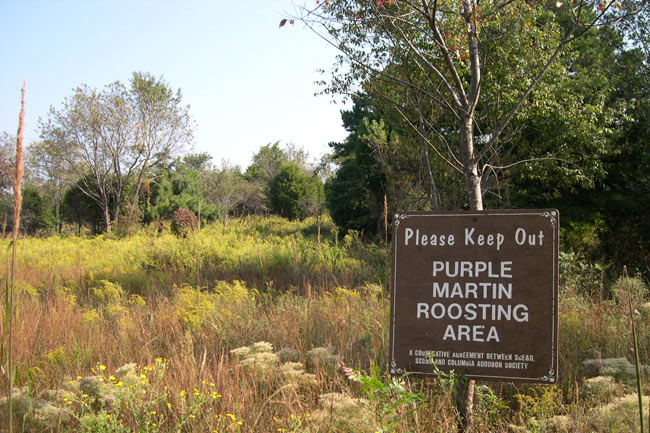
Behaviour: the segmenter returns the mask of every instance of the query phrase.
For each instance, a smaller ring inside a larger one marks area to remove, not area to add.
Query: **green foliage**
[[[520,207],[555,207],[561,210],[564,226],[576,235],[587,234],[585,243],[567,236],[571,251],[614,264],[620,273],[624,265],[647,274],[650,228],[645,217],[648,211],[647,200],[638,199],[649,195],[647,141],[639,135],[647,133],[649,83],[647,79],[647,66],[643,66],[643,58],[621,29],[599,28],[590,31],[572,44],[571,50],[561,62],[568,65],[569,74],[558,77],[557,83],[550,87],[543,110],[536,110],[532,119],[526,121],[525,139],[534,149],[527,144],[522,149],[536,156],[550,155],[553,148],[560,160],[543,162],[534,165],[524,164],[512,170],[509,180],[513,185],[512,203]],[[579,98],[572,107],[567,105],[574,98]],[[566,97],[567,92],[575,94],[573,98]]]
[[[567,295],[578,293],[589,296],[598,295],[602,297],[607,295],[605,283],[605,274],[606,268],[601,264],[591,262],[573,252],[560,252],[559,258],[561,285],[561,290]]]
[[[106,280],[101,280],[94,283],[90,290],[90,299],[93,305],[97,306],[101,306],[113,304],[119,304],[126,295],[120,285]]]
[[[250,181],[257,181],[268,186],[272,180],[278,173],[281,167],[289,161],[287,153],[280,147],[280,142],[276,142],[261,147],[256,154],[252,157],[253,163],[246,169],[245,176]]]
[[[100,206],[86,194],[82,191],[83,185],[91,183],[89,179],[83,182],[79,181],[66,190],[63,196],[61,213],[64,221],[77,225],[79,234],[83,225],[89,225],[92,229],[92,233],[99,233],[103,225],[102,210]]]
[[[256,291],[248,288],[240,281],[235,281],[231,283],[221,281],[216,284],[213,290],[208,291],[186,285],[176,289],[174,302],[178,313],[187,327],[194,330],[199,330],[208,324],[213,327],[222,327],[221,322],[225,319],[236,319],[234,312],[250,307],[256,296]]]
[[[21,214],[21,224],[28,235],[33,235],[41,230],[45,230],[53,228],[54,224],[51,206],[34,185],[27,185],[22,189],[23,199]]]
[[[271,181],[269,194],[270,198],[270,206],[272,211],[290,220],[303,219],[308,215],[308,213],[303,203],[311,197],[317,195],[322,188],[320,181],[317,177],[311,177],[302,172],[301,167],[294,163],[288,163],[283,165]]]
[[[224,227],[230,214],[237,208],[244,208],[251,211],[260,206],[261,192],[259,184],[253,181],[248,181],[240,171],[238,166],[231,166],[224,162],[221,167],[205,172],[202,177],[202,185],[204,196],[208,202],[215,205],[223,220]]]
[[[104,230],[110,232],[112,225],[117,223],[126,208],[128,220],[133,218],[145,180],[152,175],[155,168],[168,161],[171,154],[192,141],[192,126],[187,107],[182,107],[180,91],[174,93],[167,83],[147,73],[134,72],[128,87],[118,81],[105,86],[101,91],[83,85],[75,89],[72,95],[64,100],[60,109],[52,108],[46,120],[39,125],[46,152],[55,159],[64,163],[50,174],[62,181],[64,172],[72,173],[79,189],[100,207]]]
[[[202,180],[203,172],[193,167],[192,157],[189,163],[179,159],[175,160],[172,164],[160,170],[159,179],[151,188],[151,198],[145,214],[145,221],[149,222],[159,219],[171,220],[175,211],[180,208],[185,208],[197,214],[201,203],[201,219],[209,221],[214,220],[218,214],[215,205],[207,203],[203,195]]]
[[[481,425],[486,427],[491,431],[496,431],[500,426],[504,424],[503,418],[505,413],[510,409],[506,401],[488,385],[476,385],[474,397],[474,415],[476,419]]]
[[[401,432],[405,431],[403,427],[414,414],[416,405],[424,400],[423,396],[410,390],[409,386],[404,377],[400,378],[385,378],[378,365],[372,365],[369,375],[359,371],[352,374],[351,379],[361,384],[360,390],[373,405],[377,420],[380,426],[379,432]]]
[[[535,432],[543,432],[546,419],[553,417],[559,409],[562,401],[562,393],[560,388],[556,386],[541,385],[529,388],[530,394],[515,394],[515,398],[517,402],[518,409],[523,419],[527,421],[528,427]]]
[[[616,280],[612,286],[611,290],[613,297],[621,306],[626,307],[630,304],[635,308],[648,299],[649,290],[647,285],[644,281],[637,277],[621,277]]]
[[[358,95],[352,98],[354,103],[352,110],[341,112],[343,124],[349,134],[343,143],[330,143],[333,153],[334,161],[340,165],[334,176],[328,179],[325,188],[327,204],[330,214],[337,225],[343,229],[343,235],[349,230],[362,231],[368,235],[377,234],[379,226],[378,222],[381,218],[386,179],[386,175],[377,169],[377,160],[371,143],[363,138],[368,134],[367,127],[375,118],[371,110],[369,98],[364,95]]]

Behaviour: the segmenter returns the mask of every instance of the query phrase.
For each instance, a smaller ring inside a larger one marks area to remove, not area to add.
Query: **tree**
[[[13,178],[13,170],[15,155],[14,157],[15,149],[15,138],[4,131],[0,136],[0,194],[4,195],[8,193],[12,186]]]
[[[376,156],[368,140],[363,139],[368,133],[367,126],[376,119],[371,107],[370,99],[364,95],[356,95],[353,99],[354,104],[351,110],[341,112],[344,127],[349,133],[344,142],[329,144],[333,151],[333,159],[340,165],[334,176],[327,181],[325,189],[328,209],[335,223],[342,228],[344,233],[350,230],[357,230],[369,235],[376,234],[378,230],[386,179],[384,173],[379,171]]]
[[[47,121],[40,121],[41,139],[64,157],[66,168],[82,181],[79,188],[99,205],[102,210],[104,230],[110,231],[112,224],[118,222],[123,205],[127,203],[131,205],[130,216],[136,206],[142,185],[154,167],[168,160],[171,155],[192,138],[191,127],[186,107],[180,107],[180,93],[173,94],[167,84],[146,74],[134,73],[129,90],[120,82],[109,84],[101,92],[84,85],[75,89],[72,96],[65,99],[60,110],[51,108]]]
[[[76,224],[78,233],[81,234],[82,227],[86,225],[90,226],[92,233],[99,233],[103,228],[103,213],[101,208],[96,201],[84,193],[80,185],[92,185],[92,178],[78,181],[67,189],[64,193],[61,205],[61,214],[62,220],[72,224]]]
[[[571,81],[571,62],[557,62],[575,40],[591,31],[597,25],[608,25],[648,5],[640,0],[617,3],[613,1],[575,0],[571,2],[513,2],[509,0],[459,0],[379,0],[375,3],[358,0],[325,1],[312,8],[303,8],[299,19],[328,40],[341,51],[328,92],[350,94],[359,85],[392,108],[419,138],[455,171],[463,174],[468,207],[473,210],[482,210],[487,181],[504,169],[525,161],[509,158],[517,148],[517,142],[512,140],[518,133],[511,123],[529,109],[545,108],[544,96],[553,93],[554,77],[566,77],[562,84]],[[466,394],[468,405],[459,405],[464,431],[471,420],[471,403],[474,385],[471,381]],[[601,100],[595,111],[599,115],[606,108]],[[531,101],[535,89],[540,96]]]
[[[553,77],[570,75],[569,65],[556,61],[571,43],[597,25],[605,25],[643,3],[635,2],[624,3],[622,12],[616,11],[614,2],[603,3],[586,0],[564,3],[492,1],[478,3],[471,0],[453,1],[405,0],[368,2],[349,0],[321,3],[310,10],[304,8],[300,19],[342,51],[327,92],[348,94],[359,85],[389,105],[427,146],[463,177],[469,208],[482,210],[484,190],[491,175],[516,161],[509,160],[510,124],[522,111],[532,106],[529,100],[534,90],[542,85],[553,87]]]
[[[304,219],[308,213],[302,203],[309,201],[309,195],[318,194],[318,188],[313,186],[313,182],[321,183],[317,177],[311,177],[304,173],[296,163],[285,163],[272,181],[270,187],[270,200],[271,210],[276,213],[291,220],[300,219]]]
[[[383,230],[386,200],[389,214],[399,210],[416,209],[450,209],[457,205],[459,188],[457,178],[449,175],[449,168],[443,163],[421,153],[421,143],[407,132],[398,130],[399,122],[391,121],[388,113],[383,113],[366,93],[352,96],[353,106],[351,110],[342,112],[343,124],[349,134],[343,143],[329,143],[333,151],[332,159],[339,164],[339,168],[326,184],[326,192],[328,207],[335,222],[346,232],[351,229],[361,231],[370,238]],[[436,203],[430,203],[433,196]]]
[[[2,225],[2,235],[4,238],[8,220],[13,212],[13,195],[11,190],[13,183],[15,152],[15,138],[4,131],[0,136],[0,225]]]
[[[171,163],[165,166],[158,167],[154,182],[150,186],[150,197],[146,200],[148,204],[145,214],[145,223],[158,219],[164,219],[171,220],[175,211],[180,208],[185,208],[197,214],[200,206],[202,219],[213,220],[216,214],[216,207],[205,200],[203,193],[203,179],[208,171],[204,169],[197,169],[196,161],[203,161],[198,167],[208,167],[208,160],[196,157],[200,155],[187,155],[182,159],[178,158]]]
[[[133,219],[133,214],[137,206],[137,202],[143,183],[155,167],[168,160],[175,153],[181,151],[184,146],[190,143],[193,139],[192,123],[189,114],[189,106],[181,106],[181,93],[179,89],[174,93],[167,83],[147,73],[134,72],[131,81],[131,96],[136,119],[134,150],[141,160],[139,167],[136,184],[132,195],[129,212],[129,220]]]
[[[238,166],[231,166],[224,160],[220,169],[215,169],[207,172],[203,178],[203,190],[207,201],[215,205],[221,214],[224,228],[226,227],[228,216],[238,205],[242,204],[249,194],[251,184],[245,179]]]
[[[579,84],[574,92],[588,95],[589,99],[603,98],[608,106],[625,106],[625,114],[619,117],[604,143],[600,142],[600,134],[593,133],[583,139],[597,146],[606,146],[611,150],[599,160],[599,175],[591,176],[588,183],[573,185],[565,183],[565,171],[572,168],[545,164],[540,167],[531,167],[527,170],[517,170],[509,181],[512,185],[512,204],[521,207],[557,207],[563,211],[565,248],[578,252],[587,258],[616,265],[609,268],[617,277],[625,264],[631,272],[640,271],[650,275],[650,227],[645,216],[650,211],[647,200],[638,200],[650,194],[648,143],[650,112],[650,84],[647,55],[634,32],[628,33],[626,29],[601,29],[590,37],[581,38],[574,75]],[[528,125],[526,135],[531,147],[544,150],[546,140],[559,134],[572,139],[576,136],[573,121],[564,120],[564,124],[557,122],[543,129],[534,130]],[[598,128],[599,124],[595,122],[592,128]],[[647,15],[644,28],[648,28]],[[643,16],[636,16],[638,22]],[[590,113],[587,105],[585,113]]]
[[[274,143],[270,143],[261,147],[257,153],[252,158],[253,162],[246,170],[245,175],[248,180],[253,181],[257,181],[262,183],[268,185],[280,170],[283,164],[289,162],[288,156],[280,146],[280,141]]]
[[[30,144],[27,149],[27,169],[26,178],[32,185],[37,185],[41,194],[50,198],[52,206],[52,213],[53,223],[58,232],[62,231],[62,221],[61,208],[66,190],[74,183],[73,174],[66,169],[66,162],[63,152],[65,150],[49,141],[38,141]]]
[[[33,236],[40,230],[45,229],[50,229],[54,226],[54,222],[52,218],[52,213],[48,210],[49,205],[48,200],[39,192],[39,188],[32,184],[28,184],[22,189],[23,201],[21,209],[21,224],[26,234]]]
[[[301,171],[306,172],[312,171],[308,163],[309,154],[301,148],[293,144],[287,144],[283,149],[278,141],[261,147],[257,153],[253,156],[253,162],[246,170],[244,174],[245,179],[250,182],[247,207],[250,207],[253,203],[253,212],[263,211],[264,207],[259,205],[259,199],[263,197],[263,201],[266,202],[266,207],[272,207],[270,202],[271,193],[270,191],[273,180],[285,164],[290,163],[294,164],[299,167]],[[260,198],[260,190],[262,194]]]

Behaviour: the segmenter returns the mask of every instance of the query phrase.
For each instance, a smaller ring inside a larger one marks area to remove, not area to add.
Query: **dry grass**
[[[154,293],[137,290],[124,275],[149,262],[152,252],[169,259],[169,276],[161,264],[144,284],[153,288],[169,277],[191,280],[194,269],[181,267],[183,244],[169,237],[150,239],[138,234],[135,238],[84,240],[88,243],[73,253],[66,251],[69,239],[25,240],[29,247],[41,246],[62,256],[60,262],[47,255],[39,259],[34,251],[23,250],[23,267],[36,270],[17,297],[14,355],[19,367],[21,386],[29,386],[31,402],[46,398],[51,390],[81,386],[79,379],[100,374],[110,386],[118,368],[133,362],[148,379],[136,389],[148,391],[145,398],[120,397],[120,405],[93,409],[96,418],[71,419],[51,431],[77,431],[83,421],[89,431],[119,431],[120,424],[103,425],[116,419],[129,431],[146,432],[206,431],[259,432],[433,431],[446,433],[457,431],[451,386],[447,381],[407,381],[405,389],[421,397],[418,402],[395,407],[401,397],[384,373],[376,377],[381,389],[365,393],[359,383],[345,379],[339,362],[364,371],[385,364],[389,305],[379,285],[355,284],[326,290],[270,285],[254,286],[255,277],[246,282],[211,280],[208,288],[172,285]],[[503,432],[522,431],[604,432],[632,426],[629,414],[619,420],[603,409],[625,401],[626,384],[605,382],[605,387],[584,383],[580,363],[598,353],[604,357],[623,357],[629,352],[628,323],[617,301],[588,295],[588,287],[562,294],[560,325],[560,383],[554,387],[502,383],[480,384],[476,392],[477,431]],[[239,245],[253,252],[251,237],[273,242],[272,236],[287,236],[292,230],[275,221],[261,227],[257,236],[250,226],[241,227],[242,233],[230,232],[231,246],[203,246],[214,258]],[[324,257],[322,262],[311,262],[287,244],[286,257],[276,251],[275,263],[310,263],[313,269],[357,263],[349,255],[353,248],[336,252],[338,259]],[[273,350],[256,361],[241,360],[230,351],[262,341],[272,344]],[[650,316],[643,308],[639,317],[640,355],[642,362],[650,357]],[[78,415],[84,403],[76,400],[60,404]],[[108,245],[112,248],[112,266],[96,253]],[[166,363],[160,378],[153,375],[160,358]],[[49,431],[31,420],[26,431]],[[144,241],[157,247],[143,252],[136,246]],[[272,262],[272,252],[261,247],[264,261]],[[315,375],[311,379],[296,383],[302,372]],[[308,250],[309,238],[299,239],[296,243]],[[84,272],[78,272],[76,255],[82,257]],[[367,415],[355,417],[344,415],[350,411]],[[215,229],[207,228],[200,236],[208,236]],[[345,267],[329,269],[331,276]],[[639,293],[639,306],[647,294]],[[120,395],[113,387],[105,392]]]

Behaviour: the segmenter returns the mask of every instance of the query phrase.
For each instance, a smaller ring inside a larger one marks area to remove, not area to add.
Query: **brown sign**
[[[391,318],[390,369],[392,374],[409,373],[427,375],[454,370],[476,379],[554,383],[557,379],[558,280],[559,216],[558,210],[501,210],[461,212],[421,212],[397,214],[394,219]]]

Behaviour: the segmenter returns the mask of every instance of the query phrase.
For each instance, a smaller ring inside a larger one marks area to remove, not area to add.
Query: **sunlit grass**
[[[14,395],[24,431],[157,432],[359,432],[456,431],[456,417],[450,380],[426,381],[408,378],[394,383],[385,373],[389,315],[389,303],[382,282],[385,256],[379,248],[365,245],[354,235],[338,240],[331,229],[318,248],[311,222],[289,222],[276,218],[251,218],[232,222],[225,230],[218,224],[182,239],[167,233],[142,232],[119,239],[106,236],[96,238],[62,237],[21,240],[14,351],[19,381]],[[612,287],[613,299],[602,299],[587,280],[562,277],[571,282],[563,290],[560,306],[560,383],[551,387],[501,383],[479,384],[476,397],[477,429],[490,432],[535,431],[606,432],[633,428],[634,418],[624,371],[614,377],[585,381],[582,361],[599,356],[619,359],[629,354],[628,322],[620,303],[627,293]],[[633,294],[639,309],[638,327],[640,358],[647,365],[650,354],[650,322],[646,286]],[[624,420],[612,415],[618,407],[626,413]],[[363,381],[348,380],[350,370]]]

